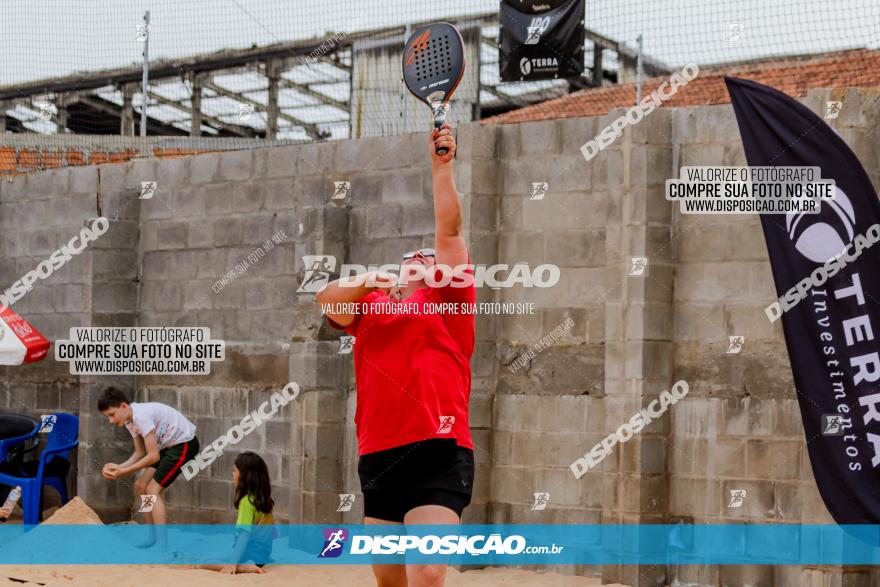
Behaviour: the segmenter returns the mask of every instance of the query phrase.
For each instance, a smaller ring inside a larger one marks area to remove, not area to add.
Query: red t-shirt
[[[359,312],[352,323],[344,329],[328,318],[330,325],[356,337],[353,353],[357,387],[356,424],[360,456],[366,454],[432,438],[454,438],[459,446],[473,449],[468,420],[468,412],[471,381],[470,360],[474,350],[475,328],[473,309],[476,299],[475,286],[424,287],[403,301],[394,300],[382,291],[371,292],[357,301]],[[456,304],[456,312],[437,313],[438,304]]]

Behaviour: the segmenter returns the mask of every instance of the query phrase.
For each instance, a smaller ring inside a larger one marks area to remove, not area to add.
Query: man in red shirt
[[[473,445],[467,420],[471,379],[470,364],[475,338],[474,308],[476,296],[469,256],[461,229],[461,208],[451,169],[456,146],[449,124],[432,132],[429,138],[432,166],[435,221],[435,246],[404,254],[401,278],[378,271],[338,280],[325,286],[316,296],[332,326],[355,336],[354,360],[357,385],[356,421],[359,451],[358,470],[365,502],[365,524],[459,524],[463,509],[470,503],[474,474]],[[379,587],[442,586],[446,571],[445,565],[385,565],[373,565]],[[441,146],[447,147],[448,153],[439,155],[434,151]]]

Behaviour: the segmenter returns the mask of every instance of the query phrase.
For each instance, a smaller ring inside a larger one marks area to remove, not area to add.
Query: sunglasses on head
[[[424,248],[419,250],[406,253],[403,256],[403,260],[408,260],[414,258],[418,254],[424,257],[435,257],[436,253],[433,248]]]

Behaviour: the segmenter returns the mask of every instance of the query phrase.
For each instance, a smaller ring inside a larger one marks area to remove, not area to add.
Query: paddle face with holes
[[[435,128],[440,128],[445,121],[447,104],[460,81],[465,69],[464,47],[461,35],[455,27],[447,23],[436,23],[421,28],[415,31],[406,42],[403,55],[403,78],[408,89],[418,98],[431,107]],[[446,148],[439,147],[436,154],[446,154]]]

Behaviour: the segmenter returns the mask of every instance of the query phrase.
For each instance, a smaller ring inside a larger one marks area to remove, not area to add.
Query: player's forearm
[[[320,304],[333,304],[351,302],[355,302],[375,289],[367,285],[367,274],[362,274],[337,280],[328,284],[316,294],[316,301]]]
[[[121,467],[121,475],[128,475],[137,471],[156,464],[160,459],[159,455],[147,453],[139,459],[130,464],[125,465]]]
[[[124,462],[119,465],[122,469],[129,467],[135,463],[143,458],[147,453],[145,452],[135,452]]]
[[[461,214],[461,206],[453,175],[452,161],[445,163],[435,161],[432,165],[435,221],[435,236],[440,237],[460,236],[462,227]]]

